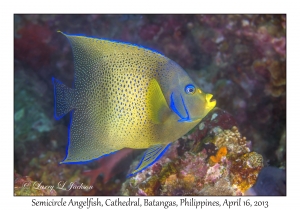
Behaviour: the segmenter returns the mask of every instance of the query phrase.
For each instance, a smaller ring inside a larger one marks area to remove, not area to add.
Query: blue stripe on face
[[[191,122],[191,121],[188,111],[184,102],[184,100],[181,94],[180,95],[182,103],[183,104],[186,116],[185,118],[181,113],[180,113],[176,107],[175,102],[174,104],[173,91],[172,94],[170,96],[170,106],[171,110],[175,112],[181,119],[178,120],[178,122]]]

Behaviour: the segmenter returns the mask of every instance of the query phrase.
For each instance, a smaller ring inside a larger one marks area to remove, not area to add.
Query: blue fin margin
[[[161,145],[162,146],[158,147],[160,145],[156,145],[147,149],[144,153],[144,154],[138,165],[135,169],[131,174],[127,175],[127,178],[131,177],[139,172],[140,172],[145,169],[149,167],[155,163],[156,161],[160,159],[167,150],[171,144],[170,142],[167,146]],[[152,157],[154,156],[154,158],[152,161],[143,167],[141,169],[140,167],[143,163],[148,161],[150,159],[151,161],[151,157]],[[150,155],[151,153],[152,155],[151,156],[146,158],[147,155]],[[157,147],[157,149],[153,150],[153,147]],[[155,154],[153,155],[152,153],[154,153]]]
[[[99,40],[103,40],[111,42],[116,43],[124,44],[137,47],[143,49],[148,50],[150,51],[158,54],[165,57],[166,56],[162,53],[158,51],[148,47],[145,47],[140,45],[134,44],[127,42],[120,41],[116,40],[111,40],[107,38],[100,38],[92,36],[87,36],[83,34],[68,34],[61,31],[57,31],[60,33],[61,33],[67,37],[70,36],[78,36],[82,37],[91,38]]]

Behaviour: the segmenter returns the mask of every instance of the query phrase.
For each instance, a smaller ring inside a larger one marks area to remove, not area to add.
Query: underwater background
[[[14,165],[15,195],[243,195],[255,183],[258,174],[263,166],[273,166],[286,169],[286,15],[279,15],[127,15],[27,15],[15,14],[14,19]],[[114,154],[86,164],[59,164],[64,158],[66,154],[69,114],[57,122],[54,118],[54,103],[52,77],[57,78],[71,88],[74,78],[74,63],[71,48],[67,40],[58,30],[71,34],[77,34],[137,44],[160,52],[180,65],[205,92],[212,93],[217,101],[217,107],[191,131],[186,135],[172,144],[165,155],[151,167],[133,177],[126,178],[127,174],[137,165],[143,150],[124,149]],[[33,185],[27,189],[22,186],[25,181],[39,182],[46,186],[67,182],[66,187],[74,184],[80,186],[94,186],[91,188],[63,190],[36,189]]]

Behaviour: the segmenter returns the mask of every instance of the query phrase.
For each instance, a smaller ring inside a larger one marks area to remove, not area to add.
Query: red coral
[[[88,170],[84,171],[84,175],[89,176],[90,178],[90,185],[94,184],[98,176],[98,175],[103,174],[104,177],[103,182],[106,183],[113,177],[121,171],[122,171],[123,167],[114,167],[120,162],[131,153],[132,153],[133,149],[131,149],[125,148],[113,154],[108,155],[103,157],[98,160],[99,165],[101,166],[97,168],[92,170]]]
[[[153,163],[152,169],[154,173],[159,173],[162,169],[162,165],[159,163],[155,163],[154,165]]]
[[[27,24],[17,32],[20,36],[20,38],[15,38],[14,42],[15,58],[27,64],[32,68],[36,70],[45,66],[50,63],[50,57],[53,52],[55,48],[49,43],[53,32],[46,26],[44,26],[33,24]]]

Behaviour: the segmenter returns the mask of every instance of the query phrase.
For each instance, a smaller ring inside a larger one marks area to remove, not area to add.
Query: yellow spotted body
[[[146,148],[156,145],[165,145],[179,138],[191,129],[215,106],[215,102],[210,102],[212,95],[203,93],[200,89],[196,87],[198,104],[188,103],[193,98],[186,98],[185,93],[177,91],[178,87],[184,91],[186,83],[193,83],[183,69],[170,59],[158,53],[138,46],[81,36],[66,35],[72,45],[75,63],[75,74],[74,89],[67,88],[61,83],[54,79],[56,99],[56,114],[57,118],[72,110],[72,118],[70,123],[68,153],[63,163],[88,161],[121,149],[126,147],[139,149]],[[186,116],[187,122],[179,122],[182,115]],[[200,113],[195,119],[191,115],[195,112]]]

